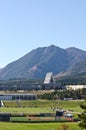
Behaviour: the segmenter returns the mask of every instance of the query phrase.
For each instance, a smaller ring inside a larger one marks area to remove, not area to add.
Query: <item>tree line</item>
[[[84,89],[72,90],[54,90],[53,92],[41,94],[39,95],[38,96],[39,99],[54,100],[58,100],[58,99],[62,100],[66,98],[67,100],[67,98],[71,98],[75,100],[76,99],[84,99],[86,96],[86,88],[82,88]]]

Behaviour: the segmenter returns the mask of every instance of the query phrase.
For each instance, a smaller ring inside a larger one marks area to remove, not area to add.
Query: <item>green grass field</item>
[[[35,124],[27,123],[23,124],[25,123],[8,123],[0,122],[0,130],[18,130],[16,129],[21,130],[57,130],[58,126],[62,124],[63,123],[36,123],[38,124],[34,123]],[[70,128],[74,130],[80,130],[82,129],[78,127],[78,123],[66,123],[69,127]]]
[[[15,112],[15,113],[19,112],[30,113],[36,113],[41,112],[39,113],[46,112],[52,112],[54,111],[50,108],[61,108],[65,110],[71,110],[75,112],[80,112],[83,110],[80,108],[80,104],[84,103],[82,102],[84,101],[76,100],[69,101],[59,100],[37,100],[33,101],[19,101],[19,106],[20,104],[19,108],[17,105],[16,107],[16,101],[4,101],[5,107],[1,108],[0,107],[0,112]]]
[[[33,113],[31,114],[36,113],[52,113],[53,111],[48,108],[39,108],[41,107],[35,108],[31,108],[23,107],[25,108],[20,107],[22,108],[18,108],[12,107],[14,108],[8,107],[10,108],[2,107],[4,108],[0,108],[0,112],[14,113],[27,113],[25,114],[29,113]]]

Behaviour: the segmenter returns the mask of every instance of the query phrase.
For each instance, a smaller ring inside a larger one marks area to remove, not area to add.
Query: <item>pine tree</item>
[[[79,126],[84,129],[86,129],[86,99],[85,102],[81,105],[80,106],[83,110],[83,112],[82,113],[78,115],[81,121],[80,120]]]

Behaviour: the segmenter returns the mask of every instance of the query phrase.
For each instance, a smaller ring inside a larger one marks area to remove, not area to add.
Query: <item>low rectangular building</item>
[[[35,94],[0,94],[0,100],[36,100],[37,99],[37,95]]]
[[[74,90],[86,88],[86,85],[66,85],[66,89],[69,90]]]

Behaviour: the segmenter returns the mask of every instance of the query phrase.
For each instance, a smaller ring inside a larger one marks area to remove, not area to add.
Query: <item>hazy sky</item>
[[[86,50],[86,0],[0,0],[0,68],[15,60],[16,60],[29,52],[33,49],[39,47],[49,46],[49,45],[53,44],[62,48],[75,47],[85,50]]]

